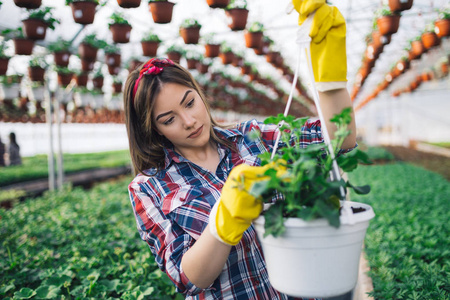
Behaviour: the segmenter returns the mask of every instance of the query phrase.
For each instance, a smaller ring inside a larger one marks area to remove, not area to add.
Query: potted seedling
[[[219,56],[221,44],[215,40],[215,34],[213,33],[209,33],[204,37],[205,47],[205,57],[210,58],[218,57]]]
[[[14,0],[15,5],[22,8],[31,9],[36,9],[40,7],[42,3],[42,0]]]
[[[161,41],[157,34],[155,34],[153,30],[152,30],[142,37],[141,41],[141,45],[144,57],[145,56],[155,57],[157,54],[157,50]]]
[[[387,6],[384,6],[375,12],[377,25],[381,34],[384,35],[390,35],[395,33],[398,31],[400,19],[400,13],[396,13],[391,11]]]
[[[53,53],[54,57],[54,61],[57,66],[66,67],[68,66],[71,53],[70,49],[71,47],[71,42],[65,40],[61,38],[58,38],[57,40],[51,43],[49,43],[47,47],[49,51]]]
[[[93,88],[96,89],[101,90],[103,86],[104,80],[104,76],[102,70],[102,65],[100,65],[96,70],[93,75],[92,80]]]
[[[421,36],[421,39],[425,49],[428,50],[436,46],[440,45],[440,39],[436,33],[435,32],[433,23],[431,23],[426,25],[424,30]]]
[[[49,66],[45,59],[45,56],[39,56],[37,55],[33,57],[29,60],[28,74],[31,81],[44,82],[44,77],[46,68]]]
[[[201,55],[195,51],[187,51],[185,54],[186,61],[187,63],[187,68],[191,70],[194,69],[196,69],[197,65],[200,61],[201,57]]]
[[[5,75],[7,71],[8,67],[9,59],[10,61],[10,56],[6,55],[5,51],[8,49],[8,45],[7,45],[5,40],[2,40],[0,43],[0,75]]]
[[[135,8],[140,6],[141,0],[117,0],[119,6],[123,8]]]
[[[117,45],[111,44],[107,45],[104,49],[105,55],[105,62],[108,67],[108,70],[111,75],[117,75],[120,70],[121,62],[121,58],[120,49]]]
[[[174,45],[169,46],[166,51],[167,57],[171,60],[178,63],[180,62],[182,56],[184,56],[185,52],[184,48],[183,47],[176,44],[172,44]]]
[[[280,148],[272,159],[270,151],[259,155],[262,164],[271,166],[265,173],[268,179],[254,184],[248,192],[261,199],[270,206],[254,223],[257,234],[262,246],[270,280],[273,287],[279,291],[295,297],[331,297],[344,294],[352,290],[356,284],[360,255],[365,234],[370,219],[374,217],[373,209],[368,205],[356,202],[342,201],[347,188],[353,189],[357,194],[367,194],[370,190],[370,186],[355,186],[345,179],[337,179],[335,162],[345,172],[350,172],[356,168],[359,163],[369,163],[367,155],[358,149],[344,155],[337,155],[345,138],[349,133],[347,127],[351,120],[351,109],[347,108],[330,120],[336,125],[335,139],[331,142],[332,150],[337,159],[332,159],[331,149],[321,144],[311,144],[306,147],[301,146],[301,129],[308,118],[296,119],[292,116],[285,117],[281,114],[276,117],[269,117],[264,123],[280,124],[281,142],[287,146]],[[330,173],[333,173],[335,180],[330,180]],[[279,200],[273,203],[273,199]]]
[[[113,90],[113,94],[117,94],[122,92],[122,85],[123,83],[121,79],[115,76],[113,78],[112,88]]]
[[[208,0],[206,1],[209,7],[214,8],[223,8],[227,7],[230,1],[231,0]]]
[[[105,48],[107,44],[104,40],[98,39],[94,33],[93,34],[89,34],[84,37],[78,48],[78,53],[81,58],[88,61],[95,61],[97,58],[97,54],[99,49],[101,49]]]
[[[200,33],[201,25],[196,19],[192,18],[189,18],[184,20],[180,26],[180,34],[186,44],[198,44],[199,39],[200,37]]]
[[[418,36],[416,37],[410,41],[410,57],[413,59],[417,59],[421,57],[421,56],[426,50],[422,42],[421,37],[422,36]]]
[[[5,40],[9,40],[9,39],[13,40],[16,55],[31,55],[32,53],[35,42],[34,40],[29,39],[25,37],[22,27],[19,27],[15,29],[5,29],[0,33],[4,36]]]
[[[435,26],[435,32],[439,38],[446,37],[450,36],[450,7],[445,7],[438,10],[438,19],[434,22]]]
[[[219,56],[221,60],[224,65],[230,64],[233,62],[234,58],[234,54],[231,47],[226,43],[222,43],[220,52]]]
[[[67,67],[55,66],[55,68],[54,68],[57,73],[58,81],[59,84],[64,87],[70,84],[71,81],[75,72]]]
[[[90,24],[94,22],[96,12],[96,8],[99,3],[99,0],[66,0],[66,5],[70,6],[72,10],[72,14],[73,18],[76,23],[85,25]]]
[[[75,77],[76,83],[78,87],[85,87],[87,86],[88,76],[88,72],[86,72],[81,70],[76,72],[75,73]]]
[[[405,10],[409,10],[412,6],[413,4],[413,0],[389,0],[388,3],[389,6],[391,11],[396,12],[400,12]]]
[[[253,22],[249,27],[244,35],[247,49],[248,48],[259,48],[262,46],[263,34],[264,26],[262,23],[258,22]]]
[[[257,48],[253,48],[255,54],[260,55],[264,55],[268,53],[272,44],[274,43],[272,39],[265,35],[263,35],[262,39],[261,46]]]
[[[200,59],[196,66],[198,72],[202,74],[204,74],[208,73],[209,68],[211,64],[212,63],[210,58],[203,58],[205,59]]]
[[[173,7],[175,4],[169,1],[165,0],[150,0],[149,3],[149,10],[155,23],[162,24],[170,23],[172,19],[173,9]]]
[[[128,43],[130,39],[130,35],[132,28],[132,27],[122,12],[115,12],[110,16],[110,20],[109,27],[112,33],[112,38],[115,43]]]
[[[47,27],[48,28],[55,30],[55,24],[59,24],[61,22],[53,17],[53,7],[41,7],[40,9],[29,11],[27,19],[23,20],[24,32],[26,37],[30,39],[36,40],[40,40],[45,39]]]
[[[246,28],[248,16],[247,1],[245,0],[231,0],[229,5],[226,8],[226,13],[229,18],[229,23],[228,25],[231,30],[236,31],[243,30]]]

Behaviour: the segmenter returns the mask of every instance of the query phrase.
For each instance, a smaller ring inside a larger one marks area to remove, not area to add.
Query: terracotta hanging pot
[[[97,3],[89,1],[76,1],[78,2],[74,2],[70,3],[70,8],[71,6],[73,18],[76,23],[85,25],[88,24],[92,24],[94,21],[96,10]]]
[[[32,53],[35,42],[36,41],[24,38],[16,38],[14,39],[13,39],[15,50],[15,54],[18,55],[31,55]]]
[[[252,49],[258,48],[258,49],[262,46],[263,32],[246,32],[244,36],[245,37],[246,47],[249,48],[254,48]]]
[[[394,12],[400,12],[405,10],[409,10],[412,6],[413,4],[413,0],[389,0],[389,6],[391,11]]]
[[[138,68],[139,67],[143,64],[143,62],[137,59],[132,59],[129,64],[128,68],[129,72],[131,72]]]
[[[65,86],[69,85],[73,77],[73,73],[58,73],[57,78],[58,76],[58,82],[60,85]]]
[[[174,3],[167,1],[150,1],[149,4],[149,9],[152,15],[152,17],[155,23],[163,24],[170,23],[172,19],[173,9]]]
[[[450,36],[450,19],[439,19],[435,21],[435,32],[439,38]]]
[[[93,70],[95,61],[87,60],[82,58],[81,61],[81,68],[83,72],[89,72]]]
[[[28,39],[38,40],[42,40],[45,39],[46,33],[48,26],[44,21],[37,19],[27,19],[22,21],[23,22],[24,34]]]
[[[243,75],[247,75],[251,73],[251,66],[247,65],[243,65],[242,67],[241,65],[241,72]]]
[[[98,48],[96,48],[88,44],[84,43],[80,43],[80,44],[78,48],[78,53],[82,59],[88,60],[91,61],[95,61],[97,58]]]
[[[257,48],[253,48],[254,51],[256,55],[266,55],[269,51],[270,42],[264,42],[264,40],[263,39],[261,46]]]
[[[278,54],[280,53],[273,51],[271,51],[266,54],[266,61],[272,64],[275,64],[277,60]]]
[[[110,25],[110,30],[112,34],[112,38],[115,43],[128,43],[130,39],[130,35],[132,28],[132,26],[127,24],[114,24]]]
[[[179,63],[181,59],[181,53],[174,51],[172,51],[167,53],[168,58],[173,61]]]
[[[80,87],[85,87],[87,86],[88,76],[88,72],[79,74],[75,77],[77,86]]]
[[[380,47],[390,43],[391,39],[391,35],[383,35],[377,30],[372,32],[372,38],[373,42],[376,47]]]
[[[96,77],[92,79],[92,81],[94,89],[101,89],[103,86],[104,81],[104,77]]]
[[[105,62],[108,66],[112,66],[116,67],[121,65],[121,54],[119,53],[108,53],[106,54],[105,55]]]
[[[157,51],[159,44],[159,42],[153,41],[141,41],[141,45],[144,57],[145,56],[155,57],[157,55]]]
[[[208,0],[206,1],[209,6],[209,7],[214,8],[224,8],[228,6],[230,1],[231,0]]]
[[[440,44],[440,40],[436,33],[434,32],[426,32],[421,35],[421,39],[425,49],[427,49],[427,50]]]
[[[141,0],[117,0],[119,6],[123,8],[135,8],[140,6]]]
[[[207,73],[209,69],[209,65],[202,63],[198,63],[196,67],[199,73],[200,72],[201,74],[205,74]]]
[[[28,67],[28,74],[31,81],[42,82],[44,82],[45,69],[40,67]]]
[[[413,53],[414,59],[419,58],[420,58],[423,53],[425,52],[425,48],[421,40],[416,40],[411,42],[411,52]]]
[[[441,71],[444,76],[446,76],[449,72],[448,68],[448,64],[445,62],[444,61],[441,65]]]
[[[180,28],[180,34],[186,44],[198,44],[199,39],[200,35],[200,27],[195,26],[197,27]]]
[[[110,75],[118,75],[121,69],[120,66],[114,66],[108,65],[108,71]]]
[[[30,9],[35,9],[40,7],[42,3],[42,0],[14,0],[15,5],[19,7]]]
[[[187,63],[187,68],[190,69],[196,69],[196,64],[197,66],[198,60],[196,59],[186,59]]]
[[[211,58],[218,57],[220,52],[220,49],[221,45],[219,44],[206,44],[205,47],[205,57]]]
[[[243,57],[236,55],[234,55],[231,64],[236,67],[241,67],[243,65],[244,61]]]
[[[384,16],[377,19],[377,23],[378,27],[379,30],[382,35],[390,35],[395,33],[398,31],[400,19],[400,15],[392,15],[388,16]]]
[[[67,67],[69,63],[69,59],[71,54],[69,51],[63,51],[59,52],[55,52],[53,53],[54,57],[54,61],[57,66],[66,67]]]
[[[234,53],[230,51],[228,52],[223,52],[219,54],[219,56],[221,59],[223,64],[231,64],[233,61],[234,57]]]
[[[122,91],[122,83],[118,82],[114,83],[112,85],[113,91],[113,93],[121,93]]]
[[[228,27],[233,31],[235,31],[244,30],[246,27],[248,16],[249,11],[246,9],[237,8],[233,8],[233,9],[226,10],[226,13],[229,19]]]
[[[0,58],[0,75],[5,75],[7,71],[8,68],[9,58]]]

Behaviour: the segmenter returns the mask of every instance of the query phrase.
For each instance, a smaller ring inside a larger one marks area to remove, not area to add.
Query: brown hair
[[[133,101],[133,90],[140,71],[143,65],[133,71],[129,74],[125,84],[124,93],[124,104],[125,120],[129,143],[130,154],[135,175],[139,173],[145,174],[145,170],[153,168],[158,172],[164,167],[165,157],[163,148],[171,145],[170,141],[156,132],[153,124],[152,115],[155,99],[159,93],[164,83],[176,83],[194,89],[199,95],[205,105],[212,124],[210,131],[211,140],[226,146],[234,150],[234,145],[227,140],[218,138],[212,127],[216,125],[220,127],[211,115],[209,105],[204,94],[196,81],[190,73],[184,68],[175,62],[172,66],[166,66],[162,72],[156,75],[144,75],[140,81]]]

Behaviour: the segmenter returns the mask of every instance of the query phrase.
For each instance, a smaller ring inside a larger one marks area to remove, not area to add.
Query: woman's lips
[[[199,136],[201,134],[203,130],[203,124],[201,127],[189,135],[188,138],[195,138]]]

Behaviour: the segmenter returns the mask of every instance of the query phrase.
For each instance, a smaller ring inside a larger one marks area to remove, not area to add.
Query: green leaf
[[[354,186],[349,182],[347,182],[347,187],[349,187],[353,189],[356,193],[360,195],[364,195],[369,193],[371,189],[369,185],[359,186]]]
[[[15,285],[13,284],[9,284],[7,285],[6,285],[0,288],[0,295],[4,295],[9,291],[15,288]]]
[[[279,201],[274,204],[270,206],[268,210],[264,212],[265,222],[265,230],[264,237],[269,236],[267,235],[272,235],[275,237],[279,236],[283,234],[285,230],[284,223],[284,219],[282,213],[282,205],[280,205],[280,201]]]
[[[36,298],[39,299],[55,299],[60,293],[60,287],[59,287],[52,285],[48,286],[40,285],[36,290]]]
[[[107,291],[116,291],[120,283],[120,280],[118,279],[109,280],[103,279],[104,280],[100,280],[99,283],[100,284],[106,287]]]
[[[36,295],[36,291],[32,289],[28,288],[24,287],[26,288],[21,288],[20,291],[14,293],[14,298],[17,299],[29,299],[34,296]]]

